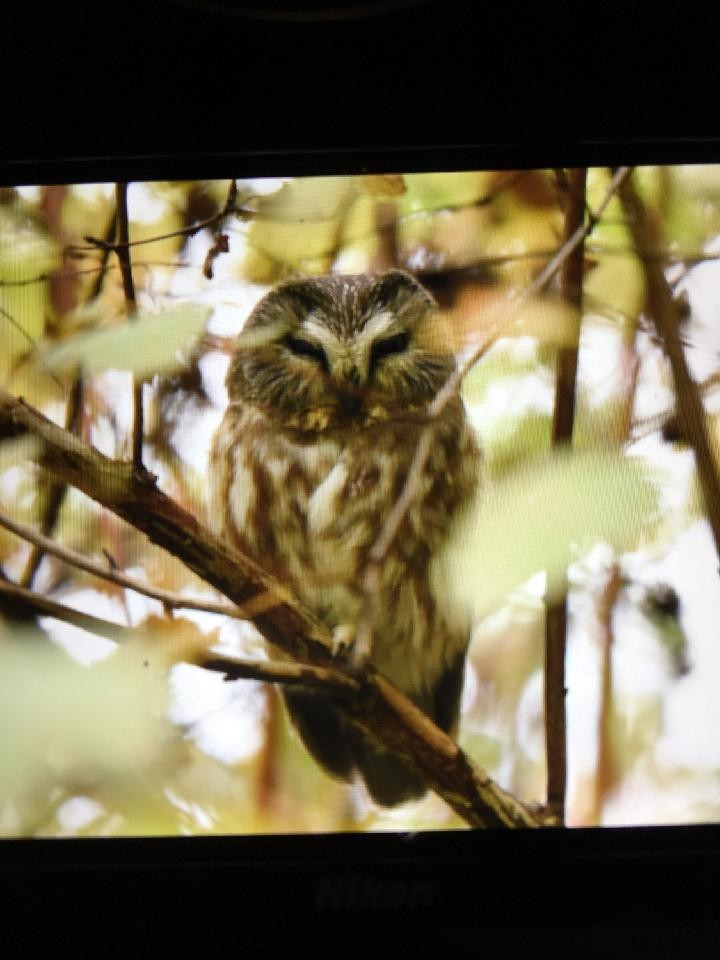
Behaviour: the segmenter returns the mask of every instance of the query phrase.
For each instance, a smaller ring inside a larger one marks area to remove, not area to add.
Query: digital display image
[[[229,835],[702,823],[720,818],[720,644],[720,459],[720,165],[685,165],[28,185],[0,187],[0,837]]]

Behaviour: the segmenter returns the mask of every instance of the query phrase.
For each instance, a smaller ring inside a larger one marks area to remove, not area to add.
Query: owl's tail
[[[314,692],[286,689],[284,695],[291,719],[308,751],[327,773],[336,778],[348,781],[352,779],[354,769],[358,768],[373,800],[383,806],[393,806],[423,797],[427,788],[422,778],[399,758],[362,733],[340,714],[327,698]],[[425,702],[417,704],[447,731],[453,727],[457,717],[459,697],[462,681],[462,661],[454,669],[445,674]]]
[[[291,719],[308,751],[327,773],[336,778],[350,781],[355,768],[359,770],[374,801],[382,806],[391,806],[422,797],[426,791],[425,783],[398,758],[370,740],[341,715],[326,698],[316,693],[300,690],[285,690],[284,695]]]
[[[354,731],[351,737],[354,760],[362,775],[369,793],[374,801],[383,806],[395,806],[408,801],[418,799],[425,795],[427,788],[425,782],[395,755],[388,752],[358,732]]]

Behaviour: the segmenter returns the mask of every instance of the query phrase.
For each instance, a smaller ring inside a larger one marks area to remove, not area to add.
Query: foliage
[[[144,464],[178,503],[202,517],[206,452],[226,401],[223,380],[233,343],[250,308],[271,284],[295,275],[404,267],[426,284],[441,306],[434,334],[464,358],[473,348],[484,352],[463,383],[463,396],[484,447],[483,497],[469,512],[438,574],[476,618],[459,740],[503,787],[530,802],[544,800],[541,680],[544,609],[568,570],[570,622],[568,633],[569,823],[640,822],[717,817],[719,753],[696,746],[718,719],[713,682],[720,665],[710,625],[720,606],[714,551],[696,492],[692,450],[662,432],[674,413],[674,388],[661,343],[644,311],[644,270],[616,196],[586,239],[573,450],[551,451],[556,357],[579,337],[575,313],[564,303],[559,281],[514,307],[560,247],[568,201],[562,171],[472,172],[238,181],[235,206],[227,207],[229,181],[132,184],[129,193],[131,242],[131,255],[138,310],[129,315],[113,241],[114,191],[108,186],[68,185],[3,190],[0,196],[0,310],[3,385],[62,424],[73,387],[82,394],[74,431],[112,457],[127,455],[133,426],[133,378],[144,381],[145,425]],[[198,611],[175,610],[46,555],[26,585],[45,596],[132,629],[135,638],[125,646],[3,602],[5,645],[0,651],[2,753],[0,757],[0,829],[9,834],[259,832],[444,827],[460,823],[436,797],[383,814],[371,807],[361,790],[329,781],[300,748],[272,691],[251,680],[229,682],[185,663],[187,649],[218,646],[237,655],[263,657],[257,632],[245,622]],[[108,511],[70,490],[52,516],[52,488],[33,462],[40,451],[26,439],[5,439],[0,450],[0,512],[39,529],[87,557],[177,594],[218,599],[199,579]],[[640,169],[635,185],[664,228],[665,247],[643,253],[661,258],[674,293],[690,302],[681,334],[709,414],[718,350],[707,323],[720,217],[720,167]],[[0,562],[5,578],[22,583],[31,547],[3,529]],[[586,204],[596,210],[610,183],[609,171],[589,170]],[[675,591],[679,602],[670,610],[648,601],[664,583]],[[610,572],[619,570],[620,586],[607,606]]]

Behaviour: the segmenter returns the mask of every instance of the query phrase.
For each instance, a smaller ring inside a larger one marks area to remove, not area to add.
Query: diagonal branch
[[[375,585],[378,581],[379,569],[417,495],[418,481],[430,455],[436,421],[447,405],[456,395],[465,377],[489,348],[500,322],[488,332],[487,338],[466,355],[427,408],[428,424],[420,438],[410,465],[404,486],[393,509],[389,514],[371,550],[363,581],[364,605],[357,636],[358,657],[362,657],[371,647],[372,638]],[[508,310],[503,312],[503,326],[505,330],[519,318],[523,306],[533,297],[540,293],[582,245],[601,218],[610,202],[630,174],[632,167],[620,167],[614,174],[598,207],[587,218],[587,222],[581,221],[537,277],[518,297],[508,299]]]
[[[657,218],[644,204],[633,182],[625,179],[619,192],[630,230],[644,273],[648,311],[653,319],[671,368],[677,401],[677,415],[683,434],[694,450],[699,480],[716,550],[720,557],[720,482],[713,457],[705,412],[698,387],[690,374],[679,333],[682,316],[682,306],[674,297],[664,274],[662,264],[646,255],[663,247],[662,231]]]
[[[51,617],[116,642],[125,642],[139,636],[139,632],[132,628],[110,622],[51,600],[33,591],[0,578],[0,595],[13,602],[15,608],[27,610],[30,614]]]
[[[331,632],[266,572],[227,543],[222,542],[158,488],[154,475],[130,462],[109,459],[45,418],[39,411],[0,390],[0,427],[30,431],[45,443],[40,465],[55,479],[74,486],[146,534],[151,541],[167,550],[240,607],[262,595],[265,609],[252,619],[264,637],[296,661],[338,672],[339,662],[331,656]],[[357,694],[338,703],[365,732],[404,758],[447,803],[471,826],[512,828],[540,826],[541,819],[491,781],[483,771],[473,766],[464,752],[384,677],[372,670],[364,676],[350,679],[358,683]]]
[[[67,487],[63,484],[52,482],[47,485],[47,497],[41,523],[42,535],[49,535],[53,530],[57,522],[65,498]],[[77,433],[81,415],[83,384],[81,375],[77,374],[70,389],[67,403],[65,423],[66,428],[73,433]],[[34,578],[43,558],[43,552],[40,545],[36,543],[29,556],[21,578],[21,584],[26,587],[32,587]]]
[[[511,320],[518,317],[524,305],[533,297],[540,293],[581,245],[600,219],[612,198],[629,176],[631,168],[622,166],[614,175],[598,208],[588,217],[587,222],[579,225],[526,290],[518,297],[509,300]],[[433,430],[433,423],[456,394],[465,377],[487,351],[492,335],[492,330],[488,337],[465,357],[428,407],[427,414],[430,421],[426,431]],[[401,493],[405,514],[412,504],[414,492],[407,490],[421,473],[430,451],[430,443],[418,444],[415,457],[410,467],[405,487]],[[376,563],[382,560],[390,547],[404,516],[397,516],[392,512],[371,551],[372,560]],[[503,311],[503,323],[505,327],[509,326],[507,312]]]

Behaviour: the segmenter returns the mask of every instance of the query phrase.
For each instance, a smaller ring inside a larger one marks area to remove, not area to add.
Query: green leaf
[[[491,434],[485,436],[484,452],[488,469],[493,475],[497,475],[513,467],[520,461],[525,461],[529,457],[545,452],[551,447],[552,419],[550,415],[539,411],[532,410],[522,417],[507,417],[499,420]]]
[[[129,370],[142,377],[157,373],[166,373],[182,365],[182,351],[204,328],[211,311],[209,307],[194,303],[186,303],[170,307],[158,315],[140,314],[122,326],[84,333],[39,352],[39,363],[47,369],[58,372],[81,368],[87,373],[95,373],[105,369]]]
[[[536,459],[502,475],[496,482],[483,482],[479,496],[455,522],[454,531],[434,570],[438,589],[447,591],[460,610],[468,612],[476,622],[504,603],[508,594],[538,572],[547,571],[547,597],[552,600],[559,592],[567,565],[598,542],[611,543],[618,552],[634,549],[648,536],[657,517],[658,490],[643,462],[612,452],[595,451],[579,453],[560,451]]]
[[[121,649],[105,661],[85,668],[51,645],[41,643],[32,635],[4,644],[0,653],[0,728],[4,732],[0,749],[0,805],[12,796],[17,801],[47,785],[87,775],[106,777],[136,775],[141,768],[150,768],[161,753],[170,730],[166,717],[164,673],[148,662],[150,646],[144,649]]]

